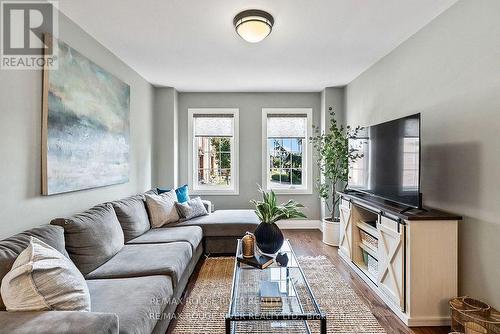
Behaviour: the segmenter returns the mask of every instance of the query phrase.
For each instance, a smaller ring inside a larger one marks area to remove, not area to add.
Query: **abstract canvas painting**
[[[58,47],[58,69],[44,69],[44,76],[42,139],[42,194],[49,195],[129,182],[129,135],[130,87],[125,83],[90,60],[80,53],[63,42],[53,39],[54,47]]]

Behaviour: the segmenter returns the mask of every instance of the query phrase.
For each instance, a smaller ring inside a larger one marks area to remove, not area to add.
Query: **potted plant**
[[[322,133],[320,128],[313,126],[314,136],[310,138],[317,155],[317,165],[320,172],[320,177],[316,180],[319,196],[325,202],[329,216],[325,217],[322,222],[323,226],[323,242],[330,245],[338,246],[339,242],[340,221],[339,205],[340,197],[336,192],[340,190],[344,190],[347,185],[348,177],[348,167],[350,162],[354,162],[364,156],[356,149],[349,147],[349,139],[357,137],[362,128],[358,126],[354,128],[347,126],[340,125],[335,118],[335,113],[331,107],[329,108],[330,122],[327,133]]]
[[[262,195],[262,201],[251,200],[251,201],[255,206],[255,213],[261,222],[256,229],[254,233],[257,246],[263,254],[275,254],[281,247],[284,241],[283,235],[276,223],[277,222],[284,219],[303,218],[307,217],[299,209],[304,207],[303,205],[293,200],[290,200],[286,203],[279,205],[277,203],[274,191],[267,192],[259,187],[259,191]]]

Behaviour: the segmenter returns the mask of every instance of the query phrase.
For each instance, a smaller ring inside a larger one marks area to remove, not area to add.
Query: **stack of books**
[[[244,258],[240,253],[237,257],[237,261],[246,265],[254,267],[260,269],[264,269],[271,265],[273,263],[274,259],[268,256],[262,255],[255,255],[254,257],[250,258]]]
[[[278,282],[261,281],[260,288],[260,308],[262,312],[280,312],[282,309],[282,299],[280,291]]]

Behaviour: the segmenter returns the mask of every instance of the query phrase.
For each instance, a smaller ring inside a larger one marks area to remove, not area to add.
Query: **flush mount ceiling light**
[[[241,37],[246,41],[252,43],[256,43],[261,41],[267,37],[271,33],[274,22],[274,19],[272,15],[264,11],[260,10],[253,9],[251,10],[246,10],[236,15],[233,21],[236,31],[240,37]]]

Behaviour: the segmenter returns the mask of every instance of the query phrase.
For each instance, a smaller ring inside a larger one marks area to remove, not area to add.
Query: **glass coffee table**
[[[289,260],[286,267],[280,267],[275,263],[263,270],[256,269],[236,261],[234,270],[230,304],[228,313],[225,320],[225,328],[226,334],[237,333],[264,333],[268,334],[279,333],[311,333],[312,327],[317,333],[326,334],[326,316],[321,311],[307,281],[288,240],[285,240],[280,252],[287,254]],[[281,298],[281,306],[277,308],[271,308],[261,307],[260,294],[260,286],[262,281],[278,282]],[[241,253],[241,240],[238,240],[237,255]]]

